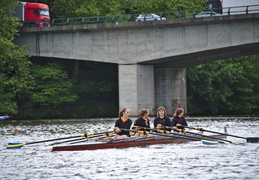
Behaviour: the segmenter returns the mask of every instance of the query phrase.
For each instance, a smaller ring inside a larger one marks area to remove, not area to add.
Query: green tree
[[[70,108],[76,113],[76,117],[98,117],[117,116],[118,106],[118,66],[114,64],[106,63],[88,62],[80,61],[79,69],[78,80],[74,85],[75,92],[78,92],[79,98],[74,106]]]
[[[22,48],[16,46],[13,42],[14,38],[17,36],[18,32],[16,28],[21,25],[18,21],[18,19],[12,16],[13,10],[16,4],[16,0],[0,0],[0,25],[1,23],[0,30],[0,84],[0,114],[16,114],[18,111],[17,100],[21,95],[22,92],[30,87],[30,83],[32,80],[29,69],[31,63],[29,60],[27,52]]]
[[[69,81],[67,72],[63,68],[59,63],[50,62],[46,65],[34,65],[31,69],[32,73],[36,80],[32,89],[23,94],[23,98],[21,98],[20,105],[21,112],[23,112],[23,116],[32,118],[61,117],[66,117],[64,112],[62,108],[64,104],[74,102],[77,100],[78,96],[72,90],[72,82]]]
[[[205,0],[169,0],[171,1],[165,0],[108,0],[110,1],[104,0],[54,0],[56,1],[50,0],[27,0],[27,2],[37,2],[44,3],[49,5],[50,9],[51,18],[65,18],[80,17],[101,16],[118,15],[129,14],[133,14],[163,12],[179,11],[199,9],[205,9]]]
[[[201,0],[196,0],[192,1],[186,0],[169,0],[171,1],[165,0],[142,0],[138,3],[140,3],[140,9],[139,13],[161,12],[182,11],[198,9],[203,9],[205,6],[205,1]]]
[[[51,18],[67,18],[80,17],[101,16],[116,15],[121,15],[120,4],[118,0],[108,0],[110,1],[104,0],[54,0],[56,1],[48,0],[44,0],[40,1],[36,0],[28,0],[28,2],[36,2],[48,4],[50,8],[50,12]]]
[[[254,68],[257,66],[258,68],[258,62],[255,57],[249,57],[235,58],[227,60],[218,61],[210,63],[203,64],[193,67],[189,67],[187,71],[188,83],[187,91],[188,97],[188,112],[191,114],[233,114],[237,115],[242,114],[255,113],[256,108],[258,108],[258,104],[259,100],[258,95],[258,84],[259,76],[258,69]]]
[[[229,63],[234,64],[238,67],[237,70],[239,73],[238,81],[231,85],[231,89],[233,93],[233,95],[227,98],[226,101],[225,106],[227,106],[227,112],[223,106],[220,106],[219,111],[225,114],[253,114],[258,113],[257,111],[259,108],[259,90],[258,92],[259,84],[258,86],[259,78],[259,68],[258,70],[259,64],[259,56],[251,56],[249,57],[245,57],[230,59]]]

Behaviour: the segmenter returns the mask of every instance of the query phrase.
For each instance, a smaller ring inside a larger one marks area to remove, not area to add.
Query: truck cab
[[[39,27],[50,26],[50,20],[49,9],[48,5],[40,3],[36,3],[20,2],[15,8],[15,16],[17,16],[23,24],[23,26],[28,27],[28,26],[32,27],[36,26]]]
[[[197,18],[205,17],[216,16],[222,16],[222,1],[220,0],[206,0],[206,7],[204,11],[205,12],[203,12],[194,16]]]
[[[212,11],[219,14],[222,14],[222,4],[221,0],[207,0],[206,3],[206,11]]]

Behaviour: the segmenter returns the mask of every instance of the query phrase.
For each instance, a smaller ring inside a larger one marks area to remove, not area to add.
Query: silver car
[[[165,17],[161,17],[158,15],[151,13],[147,13],[149,14],[140,14],[136,19],[136,21],[151,21],[162,20],[166,20],[166,18]]]

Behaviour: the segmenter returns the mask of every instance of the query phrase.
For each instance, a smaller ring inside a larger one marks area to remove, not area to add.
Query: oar
[[[101,139],[108,138],[115,136],[115,134],[114,136],[115,132],[108,135],[109,136],[104,137],[100,136],[94,139],[95,140]],[[87,141],[87,139],[85,139],[83,140],[70,143],[68,144],[74,144],[81,143]]]
[[[184,127],[191,129],[194,129],[200,131],[215,133],[217,134],[229,136],[239,138],[246,139],[247,142],[254,143],[259,142],[259,137],[240,137],[242,136],[233,135],[225,133],[217,132],[208,130],[201,128],[196,128],[188,126],[181,126]]]
[[[20,149],[22,146],[32,144],[41,143],[60,140],[66,139],[70,139],[80,137],[84,137],[86,138],[90,136],[98,135],[103,134],[107,134],[115,131],[107,131],[109,132],[105,132],[93,134],[85,134],[74,136],[61,138],[46,140],[33,142],[25,143],[8,143],[7,148],[8,149]]]
[[[150,134],[160,136],[171,137],[176,138],[187,139],[197,141],[202,140],[202,138],[196,137],[198,138],[191,136],[189,136],[181,134],[176,134],[172,133],[169,131],[161,130],[157,130],[158,132],[162,131],[161,132],[163,131],[163,133],[159,134],[161,133],[155,133],[147,131],[139,130],[126,129],[122,129],[120,130],[128,131],[137,132],[143,134],[148,134],[146,135]],[[144,129],[145,129],[145,127],[138,127]],[[146,128],[148,130],[151,128]]]
[[[98,137],[107,136],[107,137],[115,133],[116,132],[111,132],[107,133],[101,134],[96,134],[91,136],[83,137],[75,139],[64,141],[53,143],[46,145],[48,146],[60,144],[72,142],[76,141],[76,143],[79,142],[84,142],[90,140],[88,139],[92,139]]]
[[[116,133],[116,131],[112,132],[104,135],[107,137],[102,137],[100,136],[94,140],[96,140],[101,139],[114,137]],[[70,143],[68,144],[75,144],[87,141],[88,140],[80,140],[82,141],[78,141]],[[131,135],[133,132],[130,132]]]
[[[154,130],[154,131],[166,134],[175,135],[173,136],[178,136],[178,138],[182,138],[195,140],[199,140],[201,141],[205,144],[216,145],[214,144],[221,143],[225,143],[227,142],[223,142],[227,140],[221,139],[216,138],[215,137],[216,141],[214,140],[208,140],[211,139],[213,139],[214,137],[213,138],[209,136],[207,136],[208,139],[204,140],[204,138],[199,137],[195,137],[184,134],[178,134],[169,132],[171,131],[162,130],[154,129],[143,127],[133,126],[135,127],[142,128],[140,129]],[[168,129],[169,129],[169,127],[165,127]],[[223,141],[219,141],[219,140],[223,140]],[[198,135],[200,135],[199,133]],[[207,142],[205,143],[203,142]]]
[[[83,140],[87,141],[89,140],[84,137],[79,138],[70,140],[57,142],[45,145],[47,146],[51,146],[54,145],[67,143],[76,141]]]
[[[94,140],[96,140],[101,139],[114,137],[116,133],[116,131],[100,136],[95,136],[97,137],[99,137]],[[75,144],[87,141],[86,139],[83,140],[70,143],[68,144]],[[102,137],[102,136],[106,136],[107,137]],[[129,132],[132,133],[134,132]]]
[[[200,134],[188,131],[187,131],[184,129],[178,129],[171,127],[167,126],[163,126],[163,128],[171,129],[179,132],[187,133],[197,135],[203,137],[214,139],[216,139],[214,140],[202,140],[203,143],[205,144],[209,144],[211,142],[213,144],[217,143],[216,142],[216,141],[215,140],[220,140],[223,141],[233,144],[239,144],[239,143],[231,141],[224,139],[219,138],[211,136]],[[204,143],[205,142],[207,143]]]

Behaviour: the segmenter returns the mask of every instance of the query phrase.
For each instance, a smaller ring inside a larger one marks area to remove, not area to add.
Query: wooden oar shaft
[[[151,130],[157,132],[164,133],[165,134],[169,134],[177,136],[182,136],[190,138],[197,138],[195,137],[184,134],[179,134],[169,132],[171,131],[163,130],[155,129],[143,127],[136,126],[134,126],[139,128],[142,129]],[[201,140],[202,139],[204,138],[196,137]]]
[[[98,138],[97,139],[101,137],[102,139],[103,137],[104,136],[109,137],[109,136],[114,134],[116,132],[111,132],[107,133],[99,134],[87,137],[87,138],[83,137],[75,139],[64,141],[53,143],[48,145],[54,145],[66,143],[73,142],[75,143],[69,143],[72,144],[82,142],[88,141],[88,138],[92,139],[94,138]]]
[[[49,146],[54,145],[61,144],[65,143],[70,142],[81,140],[84,140],[82,139],[87,140],[86,138],[82,137],[80,138],[74,139],[65,141],[57,142],[49,144],[48,143]]]
[[[237,143],[228,140],[215,137],[201,134],[196,133],[188,131],[187,131],[184,129],[179,129],[167,126],[162,126],[165,128],[174,130],[180,132],[192,134],[202,136],[200,137],[204,137],[214,139],[225,141],[231,143],[235,143],[235,144]]]
[[[166,134],[152,133],[153,134],[160,136],[159,135],[165,136],[169,137],[168,136],[176,138],[180,138],[192,140],[197,140],[195,141],[199,140],[202,140],[202,138],[189,136],[181,134],[167,133],[169,134],[164,133]]]
[[[236,136],[238,135],[233,135],[225,133],[217,132],[208,130],[201,128],[196,128],[188,126],[181,126],[184,127],[191,129],[194,129],[199,131],[203,131],[207,132],[214,133],[222,135],[235,137],[237,138],[248,139],[246,137]]]
[[[74,136],[61,138],[46,140],[34,142],[25,143],[26,145],[30,144],[41,143],[60,140],[66,139],[69,139],[81,137],[89,138],[98,137],[103,135],[107,135],[105,134],[109,135],[109,133],[113,133],[115,131],[107,131],[109,132],[104,132],[93,134],[85,134]]]
[[[114,132],[115,133],[111,134],[108,136],[104,137],[100,136],[95,139],[95,140],[109,138],[115,136],[114,134],[116,133]],[[87,139],[85,139],[83,140],[70,143],[68,144],[74,144],[81,143],[87,141]]]
[[[204,140],[204,138],[200,137],[195,137],[184,134],[178,134],[169,132],[171,131],[161,130],[154,129],[143,127],[138,127],[142,129],[155,130],[157,132],[159,132],[172,135],[172,137],[180,138],[187,139],[196,140],[207,141],[207,143],[211,143],[216,144],[216,142],[212,142],[208,140]],[[238,143],[232,142],[227,140],[211,136],[207,136],[203,135],[204,136],[207,138],[217,140],[218,143],[225,143],[230,142],[232,144],[240,144]],[[194,133],[193,134],[201,136],[199,135],[201,134]],[[168,129],[170,128],[166,126],[166,129]],[[183,132],[185,131],[180,131],[179,129],[179,132]],[[164,135],[167,136],[169,135]],[[222,141],[219,141],[220,140]],[[225,141],[227,142],[224,142]]]
[[[51,139],[47,140],[39,141],[24,143],[10,143],[7,145],[7,149],[16,148],[20,148],[25,145],[40,143],[48,142],[52,141],[56,141],[66,139],[71,139],[80,137],[89,138],[90,136],[95,137],[97,137],[103,135],[107,135],[107,137],[110,133],[114,133],[114,131],[107,131],[109,132],[104,132],[93,134],[85,134],[74,136],[67,137],[61,138]]]
[[[200,140],[202,140],[202,138],[197,137],[197,138],[192,136],[188,136],[183,134],[178,134],[172,133],[168,131],[167,132],[167,133],[162,134],[156,133],[145,131],[132,130],[128,129],[122,129],[120,130],[128,131],[137,132],[143,134],[151,134],[161,136],[169,137],[180,138],[184,139],[197,140],[195,141]],[[142,129],[146,127],[138,127]],[[150,130],[152,129],[148,128],[146,129]],[[162,131],[161,133],[163,133]]]
[[[80,137],[85,137],[85,135],[77,135],[79,136],[74,136],[61,138],[51,139],[47,140],[39,141],[32,142],[24,143],[26,145],[40,143],[48,142],[53,141],[61,140],[66,139],[70,139]]]

